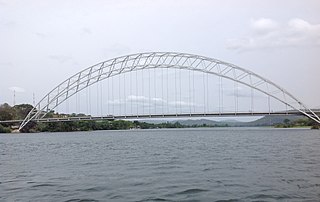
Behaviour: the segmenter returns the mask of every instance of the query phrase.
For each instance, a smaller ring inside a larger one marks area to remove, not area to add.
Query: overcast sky
[[[59,83],[68,77],[91,65],[114,57],[138,52],[157,51],[172,51],[196,54],[223,60],[253,71],[273,81],[286,89],[311,107],[320,107],[320,95],[319,91],[320,81],[320,2],[316,0],[280,0],[243,1],[167,0],[111,0],[107,1],[97,0],[19,0],[0,0],[0,103],[7,102],[12,105],[13,99],[13,89],[17,92],[16,99],[18,103],[32,103],[32,94],[35,93],[37,101]]]

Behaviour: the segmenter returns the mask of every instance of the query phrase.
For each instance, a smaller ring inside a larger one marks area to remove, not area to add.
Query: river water
[[[0,201],[300,201],[320,201],[320,131],[307,129],[229,128],[204,129],[141,130],[121,131],[105,131],[62,133],[18,134],[0,135]]]

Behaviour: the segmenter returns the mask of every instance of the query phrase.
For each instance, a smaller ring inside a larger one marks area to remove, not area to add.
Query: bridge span
[[[285,111],[281,114],[290,114],[292,110],[313,120],[320,124],[320,119],[318,115],[301,101],[282,87],[264,77],[244,68],[216,59],[193,54],[169,52],[149,52],[128,55],[110,59],[89,67],[68,78],[55,87],[38,102],[21,123],[19,129],[23,128],[31,121],[54,121],[47,118],[47,114],[59,108],[64,103],[69,108],[71,99],[75,99],[75,103],[70,106],[81,107],[80,103],[87,102],[87,112],[82,114],[89,114],[93,105],[90,100],[93,94],[90,90],[93,85],[97,87],[95,96],[97,113],[90,118],[85,116],[83,120],[92,119],[118,119],[186,117],[235,116],[277,114],[272,111]],[[67,119],[57,119],[56,121],[72,121],[77,118],[69,118]],[[103,83],[107,85],[106,89],[101,88]],[[103,114],[114,114],[104,118]],[[85,96],[80,97],[82,92],[87,92]],[[107,112],[102,108],[107,105]],[[107,97],[107,101],[103,101],[103,97]],[[242,113],[243,109],[248,110]]]

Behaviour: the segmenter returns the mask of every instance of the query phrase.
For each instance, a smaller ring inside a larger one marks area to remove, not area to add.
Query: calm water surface
[[[21,134],[0,135],[0,201],[220,201],[320,201],[320,131],[307,129],[274,129],[252,128],[225,128],[219,129],[148,130],[59,133]]]

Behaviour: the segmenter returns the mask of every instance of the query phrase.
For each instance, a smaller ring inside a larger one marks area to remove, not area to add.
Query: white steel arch
[[[81,71],[62,82],[42,98],[40,102],[32,109],[21,124],[19,129],[21,129],[32,120],[42,118],[51,110],[55,108],[73,95],[93,84],[116,75],[128,72],[146,69],[159,68],[175,68],[202,72],[215,75],[240,83],[265,94],[300,112],[304,115],[317,122],[320,123],[320,118],[303,103],[287,91],[281,87],[267,79],[260,76],[253,72],[229,63],[215,59],[197,55],[183,53],[167,52],[150,52],[148,53],[140,53],[129,55],[119,57],[102,62],[87,68]]]

